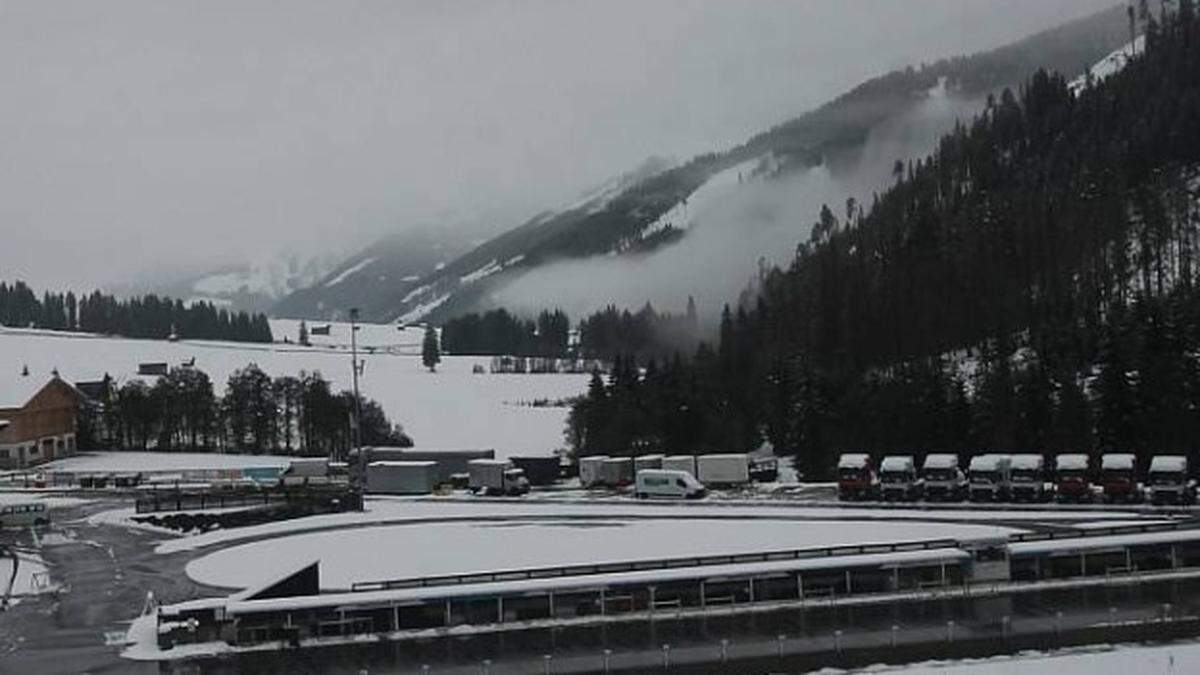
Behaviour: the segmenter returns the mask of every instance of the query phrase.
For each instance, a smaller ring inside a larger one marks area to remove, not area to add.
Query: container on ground
[[[553,485],[559,479],[560,471],[560,459],[556,456],[514,456],[509,459],[514,466],[523,470],[531,485],[540,486]]]
[[[669,470],[686,471],[694,477],[697,475],[696,466],[696,457],[692,455],[670,455],[663,458],[660,469]]]
[[[648,469],[663,469],[664,454],[650,454],[634,457],[634,467],[635,473]]]
[[[585,487],[600,486],[604,484],[604,472],[603,467],[604,463],[609,457],[605,455],[582,457],[578,462],[580,482]]]
[[[373,494],[429,494],[439,485],[437,463],[430,461],[377,461],[368,464],[366,474],[366,490]]]
[[[602,477],[602,484],[611,487],[618,487],[631,484],[634,479],[634,466],[633,459],[628,457],[610,457],[605,459],[601,465]]]
[[[706,485],[715,486],[737,486],[749,483],[749,457],[745,454],[714,454],[698,456],[696,460],[697,468],[697,478]]]

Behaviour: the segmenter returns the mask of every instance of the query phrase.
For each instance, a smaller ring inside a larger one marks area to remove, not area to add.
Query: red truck
[[[840,456],[838,464],[838,493],[839,499],[844,501],[859,500],[867,500],[877,498],[879,491],[879,482],[870,456],[865,453],[845,453]]]
[[[1101,482],[1105,503],[1136,503],[1143,501],[1143,486],[1138,482],[1135,469],[1136,463],[1136,455],[1128,453],[1111,453],[1102,455],[1101,464]]]
[[[1093,488],[1091,479],[1089,455],[1083,454],[1062,454],[1055,457],[1056,500],[1062,503],[1089,503],[1093,501]]]

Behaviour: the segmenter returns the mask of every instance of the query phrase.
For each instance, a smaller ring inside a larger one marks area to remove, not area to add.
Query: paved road
[[[43,537],[42,556],[51,568],[53,579],[63,587],[59,593],[24,599],[9,611],[0,613],[0,673],[158,673],[157,665],[137,663],[119,658],[119,647],[106,645],[106,634],[124,634],[126,622],[139,612],[148,590],[167,603],[215,593],[188,580],[183,571],[187,556],[162,556],[152,553],[156,535],[88,525],[83,519],[87,514],[123,505],[116,502],[101,502],[55,511],[56,523]],[[0,536],[27,546],[33,544],[29,532],[4,531]]]

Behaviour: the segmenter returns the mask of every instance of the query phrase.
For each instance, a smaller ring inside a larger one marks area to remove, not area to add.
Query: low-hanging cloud
[[[869,209],[872,197],[894,180],[893,169],[896,160],[908,161],[923,157],[933,150],[940,136],[953,129],[956,120],[969,119],[983,108],[983,98],[959,98],[939,87],[913,108],[882,123],[870,133],[860,152],[845,161],[832,162],[774,179],[756,179],[724,186],[702,208],[689,214],[690,227],[681,241],[646,255],[594,257],[582,260],[567,260],[536,269],[517,278],[496,291],[489,302],[528,312],[547,307],[560,307],[576,318],[611,304],[634,309],[649,301],[658,310],[681,312],[689,295],[695,297],[702,319],[711,326],[725,303],[735,303],[740,292],[752,283],[761,264],[785,266],[793,259],[798,244],[808,240],[822,205],[827,203],[840,220],[844,220],[846,199],[852,197]]]

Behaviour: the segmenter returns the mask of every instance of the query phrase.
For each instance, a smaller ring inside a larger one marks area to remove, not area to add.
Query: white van
[[[697,480],[689,473],[685,471],[657,469],[646,469],[636,473],[636,496],[640,499],[656,497],[698,499],[704,497],[707,493],[705,486]]]

